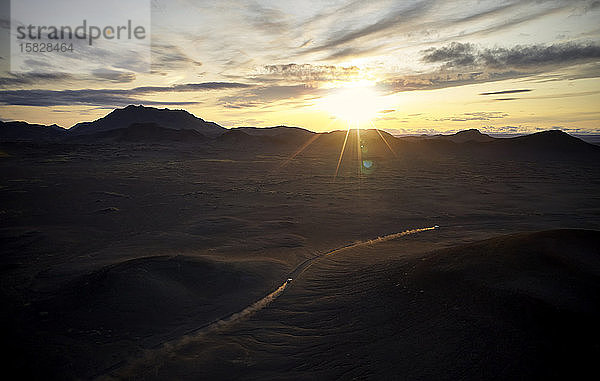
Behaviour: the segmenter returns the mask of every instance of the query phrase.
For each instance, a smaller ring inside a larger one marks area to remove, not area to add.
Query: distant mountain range
[[[64,138],[67,134],[67,130],[56,125],[46,126],[48,125],[30,124],[22,121],[4,122],[0,122],[0,141],[35,141],[39,142],[44,141],[58,141]]]
[[[173,110],[131,105],[121,109],[116,109],[104,117],[91,122],[79,123],[67,130],[56,125],[47,126],[22,122],[0,122],[0,142],[21,141],[39,143],[102,144],[113,143],[195,144],[208,142],[216,147],[246,150],[282,147],[299,147],[311,142],[311,150],[326,151],[334,147],[338,150],[346,137],[346,131],[335,131],[327,133],[316,133],[297,127],[278,126],[266,128],[250,127],[225,128],[197,117],[184,110]],[[392,151],[426,155],[442,153],[518,155],[543,152],[546,157],[556,153],[599,155],[600,146],[592,145],[559,130],[546,131],[512,138],[496,138],[471,128],[451,135],[430,135],[403,137],[395,137],[383,131],[363,130],[348,135],[348,149],[356,149],[358,137],[363,142],[368,142],[372,154],[388,154]]]
[[[490,142],[496,139],[475,129],[470,129],[468,130],[464,130],[451,135],[444,135],[440,134],[432,135],[425,135],[420,138],[435,139],[444,139],[455,143],[476,142]]]

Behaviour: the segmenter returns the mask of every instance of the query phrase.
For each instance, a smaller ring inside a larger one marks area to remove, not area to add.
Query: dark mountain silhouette
[[[55,124],[48,126],[49,125],[30,124],[26,122],[18,121],[11,122],[0,122],[0,140],[5,141],[23,141],[34,142],[57,141],[63,138],[66,134],[67,130]]]
[[[517,159],[522,160],[551,160],[574,159],[597,160],[600,155],[600,147],[586,142],[561,131],[549,131],[527,135],[516,138],[493,138],[474,130],[462,132],[443,138],[429,136],[423,137],[395,137],[382,131],[380,136],[376,130],[361,130],[360,137],[361,154],[363,158],[371,156],[389,156],[393,151],[396,156],[407,158],[411,160],[446,160],[456,158],[475,160],[483,158],[495,160]],[[338,153],[345,139],[346,131],[335,131],[321,134],[310,149],[322,152],[334,151]],[[346,143],[346,152],[355,156],[358,151],[357,135],[355,130],[351,130]]]
[[[572,149],[586,149],[592,146],[581,139],[568,134],[560,130],[550,130],[527,135],[525,135],[513,138],[506,139],[505,143],[509,143],[515,145],[520,145],[532,147],[552,149],[563,149],[567,148]]]
[[[64,142],[89,144],[111,142],[169,143],[176,142],[209,142],[224,150],[242,150],[246,151],[265,150],[286,150],[302,148],[303,152],[331,153],[337,155],[346,137],[346,131],[335,131],[327,133],[317,133],[298,127],[279,126],[266,128],[250,127],[224,128],[215,123],[205,121],[183,110],[173,110],[139,106],[129,106],[113,111],[104,117],[92,122],[79,123],[67,131],[57,126],[30,125],[24,122],[5,122],[0,125],[0,140],[5,141]],[[348,137],[346,150],[351,153],[372,156],[401,156],[419,160],[424,159],[445,160],[461,157],[474,160],[484,158],[549,160],[575,158],[597,159],[600,154],[600,146],[593,145],[559,130],[548,131],[510,138],[494,138],[475,129],[466,130],[450,135],[397,137],[385,132],[372,129],[358,132],[352,130]]]
[[[160,143],[181,142],[194,143],[207,140],[208,138],[195,130],[181,129],[177,130],[163,127],[155,123],[134,123],[127,127],[89,134],[71,136],[66,139],[68,142],[87,143],[111,142],[146,143]]]
[[[157,109],[157,108],[131,105],[121,109],[116,109],[104,117],[92,122],[88,122],[78,123],[69,130],[70,134],[76,135],[93,133],[128,127],[134,123],[155,123],[165,128],[180,130],[195,130],[208,137],[216,137],[223,133],[226,129],[213,122],[209,122],[195,116],[184,110]]]
[[[215,139],[216,144],[223,147],[242,148],[265,148],[263,147],[276,144],[278,141],[271,136],[265,135],[249,134],[241,129],[232,129],[227,131]]]
[[[512,138],[497,139],[492,142],[482,144],[480,148],[488,150],[492,153],[500,152],[509,155],[547,157],[557,159],[578,156],[597,156],[600,152],[600,146],[594,145],[559,130],[550,130]]]
[[[256,127],[239,127],[231,129],[233,130],[239,130],[249,135],[261,136],[284,137],[284,138],[291,137],[308,137],[313,135],[316,133],[299,127],[277,126],[275,127],[268,127],[264,128]]]
[[[486,134],[481,133],[478,129],[470,129],[468,130],[461,131],[451,135],[435,135],[435,137],[451,141],[455,143],[476,142],[490,142],[496,139]]]
[[[278,126],[276,127],[260,128],[254,127],[244,127],[232,128],[217,138],[214,142],[223,147],[230,145],[236,148],[253,149],[264,149],[270,147],[297,147],[307,142],[319,134],[297,127]]]

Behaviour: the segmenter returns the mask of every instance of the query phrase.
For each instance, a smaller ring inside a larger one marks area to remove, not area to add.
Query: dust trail
[[[135,369],[148,363],[159,364],[163,361],[165,357],[183,347],[187,344],[196,341],[209,332],[218,330],[245,318],[264,308],[281,294],[289,284],[290,278],[271,293],[247,307],[226,317],[187,332],[181,337],[173,341],[161,343],[145,351],[139,358],[120,361],[93,378],[98,380],[101,379],[111,379],[111,373],[120,370],[119,374],[136,374]],[[115,376],[117,379],[123,377]]]
[[[100,379],[110,378],[110,373],[120,369],[125,371],[125,373],[134,372],[135,367],[143,364],[152,363],[159,363],[168,355],[176,351],[187,344],[198,340],[204,335],[210,332],[218,330],[242,320],[263,309],[283,293],[293,279],[297,278],[315,262],[325,257],[330,256],[345,250],[358,247],[371,245],[377,243],[389,241],[409,235],[432,230],[436,230],[440,227],[437,225],[432,227],[418,228],[381,236],[374,239],[362,241],[358,241],[330,250],[312,258],[306,260],[297,266],[288,276],[285,282],[276,289],[261,299],[239,311],[228,316],[189,331],[179,338],[173,341],[159,344],[153,348],[146,351],[142,357],[132,361],[129,364],[124,360],[107,369],[98,376],[93,378]]]
[[[395,239],[417,233],[437,229],[437,226],[424,228],[414,229],[378,237],[374,239],[363,241],[358,241],[326,252],[304,262],[295,268],[289,275],[286,281],[275,290],[266,296],[240,311],[225,318],[188,332],[185,336],[178,340],[177,344],[182,345],[210,331],[216,330],[235,322],[243,319],[264,308],[283,293],[292,280],[299,275],[313,263],[320,259],[334,254],[347,249],[370,245]]]
[[[333,255],[347,249],[370,245],[377,243],[389,241],[409,235],[432,230],[436,230],[440,227],[436,224],[435,226],[408,230],[402,232],[394,233],[378,237],[374,239],[362,241],[358,241],[344,246],[333,249],[318,256],[307,260],[300,264],[289,276],[288,280],[296,278],[315,262],[327,256]]]
[[[175,343],[171,343],[171,349],[175,349],[180,346],[184,345],[203,335],[208,332],[222,328],[230,324],[243,319],[264,308],[279,296],[281,295],[291,281],[289,278],[280,286],[275,290],[266,296],[249,306],[238,312],[234,313],[226,318],[219,320],[208,325],[189,332]]]

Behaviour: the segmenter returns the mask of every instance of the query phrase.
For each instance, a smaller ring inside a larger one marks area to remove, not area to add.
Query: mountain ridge
[[[59,142],[92,144],[117,143],[162,143],[166,144],[207,142],[222,148],[236,150],[246,150],[309,145],[316,146],[321,150],[327,150],[342,143],[348,132],[344,130],[319,133],[302,128],[282,125],[270,127],[243,127],[225,128],[213,122],[208,122],[184,110],[159,109],[152,107],[130,105],[124,108],[116,109],[105,116],[94,121],[78,123],[69,130],[55,125],[48,126],[18,122],[0,122],[0,140],[48,143]],[[516,137],[504,138],[493,137],[476,129],[470,129],[447,135],[442,134],[405,137],[396,137],[384,131],[368,129],[357,134],[353,131],[349,136],[352,141],[357,135],[376,151],[389,153],[393,146],[396,151],[419,155],[438,154],[452,154],[505,155],[552,157],[556,152],[574,156],[600,153],[600,147],[589,143],[559,130],[550,130]]]
[[[226,129],[216,123],[206,121],[184,110],[159,109],[152,107],[130,105],[124,108],[114,110],[105,116],[94,121],[78,123],[69,129],[69,134],[85,134],[129,127],[132,123],[156,123],[163,127],[178,130],[195,130],[208,137],[216,137],[223,133]]]

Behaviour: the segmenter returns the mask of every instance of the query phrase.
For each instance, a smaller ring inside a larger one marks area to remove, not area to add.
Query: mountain
[[[163,127],[155,123],[134,123],[127,127],[115,129],[88,134],[76,135],[68,137],[65,141],[80,143],[99,143],[116,142],[139,143],[162,143],[185,142],[192,143],[206,141],[208,138],[195,130],[181,129],[177,130]]]
[[[30,124],[26,122],[18,121],[14,121],[10,122],[0,122],[0,141],[17,141],[40,142],[57,141],[63,138],[66,134],[67,130],[55,124],[51,125]]]
[[[94,133],[123,128],[126,128],[135,123],[155,123],[165,128],[177,130],[195,130],[208,137],[215,137],[221,135],[226,129],[213,122],[209,122],[195,116],[184,110],[179,110],[161,109],[150,107],[131,105],[121,109],[116,109],[104,117],[91,122],[78,123],[69,130],[69,133],[74,135]]]
[[[482,147],[496,151],[500,151],[507,154],[524,155],[537,155],[541,154],[555,158],[559,158],[565,155],[564,157],[575,156],[596,155],[600,154],[600,146],[593,145],[559,130],[550,130],[532,134],[510,138],[496,139],[492,142],[482,145]]]
[[[600,146],[588,143],[578,138],[559,130],[552,130],[509,138],[495,138],[473,129],[459,132],[453,135],[445,135],[398,137],[393,140],[399,147],[399,151],[412,156],[425,157],[436,157],[440,159],[447,156],[456,157],[469,157],[474,160],[481,158],[544,160],[559,160],[571,158],[580,158],[597,159],[600,154]]]
[[[437,135],[436,137],[444,139],[451,141],[455,143],[476,142],[487,142],[494,141],[494,138],[486,134],[481,133],[478,129],[470,129],[468,130],[461,131],[451,135]]]
[[[553,149],[570,148],[586,148],[591,145],[581,139],[568,134],[560,130],[549,130],[527,135],[525,135],[507,139],[505,140],[517,145],[522,145],[532,147]]]
[[[264,128],[254,127],[240,127],[230,129],[232,130],[239,130],[249,135],[260,136],[283,137],[299,137],[306,138],[316,134],[313,132],[299,127],[277,126],[275,127],[268,127]]]
[[[240,129],[230,129],[218,137],[217,137],[215,141],[217,145],[224,147],[239,149],[240,148],[251,149],[255,149],[259,148],[264,149],[265,146],[274,146],[277,141],[272,137],[267,135],[253,134],[249,134]]]
[[[237,149],[242,148],[246,150],[261,149],[263,150],[272,147],[278,149],[282,147],[297,147],[302,145],[320,135],[311,131],[296,127],[278,126],[265,128],[251,127],[240,127],[229,129],[215,140],[217,144],[223,147],[234,147]]]

